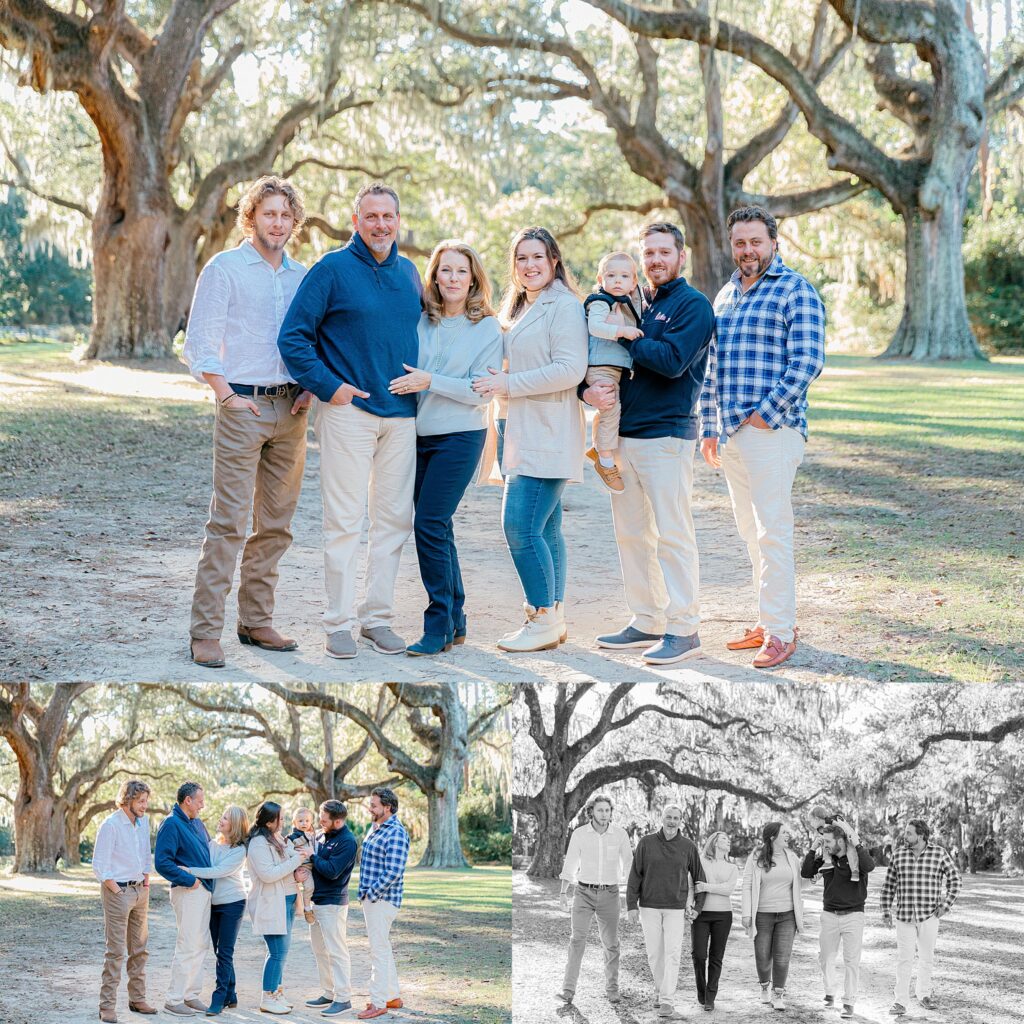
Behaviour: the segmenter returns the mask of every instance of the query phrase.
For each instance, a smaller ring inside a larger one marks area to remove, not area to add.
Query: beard
[[[736,265],[740,271],[741,275],[745,277],[760,277],[768,268],[771,264],[774,258],[774,251],[766,256],[758,259],[754,262],[748,262],[735,260]]]
[[[368,247],[375,253],[384,253],[389,252],[395,239],[389,236],[385,237],[371,236],[368,242]]]
[[[272,238],[255,229],[254,233],[256,238],[264,248],[270,251],[277,251],[283,249],[287,243],[290,237],[290,233],[279,238]]]

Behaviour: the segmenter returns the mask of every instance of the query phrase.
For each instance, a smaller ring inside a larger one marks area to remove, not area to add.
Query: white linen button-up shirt
[[[567,882],[582,882],[594,885],[611,885],[624,883],[628,875],[634,854],[627,834],[622,827],[612,824],[602,834],[596,831],[591,822],[576,829],[572,834],[560,877]]]
[[[203,373],[221,374],[231,383],[265,386],[294,382],[281,357],[277,344],[278,334],[288,308],[306,271],[304,266],[284,254],[281,266],[276,270],[262,257],[248,239],[236,247],[217,254],[206,264],[198,280],[187,327],[182,359],[198,381],[205,383]]]
[[[151,872],[152,863],[148,815],[133,821],[120,807],[103,821],[98,831],[93,851],[92,870],[99,881],[113,880],[119,882],[141,881],[144,875]]]

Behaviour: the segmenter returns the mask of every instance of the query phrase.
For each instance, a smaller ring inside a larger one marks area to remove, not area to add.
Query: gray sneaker
[[[670,1003],[663,1002],[659,1004],[657,1014],[659,1020],[680,1020],[684,1019],[682,1014]]]
[[[196,1015],[195,1011],[188,1006],[183,1002],[175,1004],[165,1003],[164,1010],[167,1012],[177,1016],[188,1017]]]
[[[596,638],[597,647],[608,649],[625,649],[637,647],[647,647],[662,639],[661,634],[651,634],[641,631],[630,625],[615,633],[602,635]]]
[[[377,652],[388,655],[400,654],[406,651],[406,643],[389,626],[361,627],[360,636]]]
[[[919,1001],[922,1007],[927,1010],[939,1010],[938,1001],[931,996],[924,996]]]
[[[642,656],[644,662],[655,665],[672,664],[698,656],[702,653],[699,637],[697,633],[686,636],[679,636],[666,633],[659,643],[645,651]]]
[[[357,656],[357,646],[350,630],[339,630],[328,635],[325,644],[325,652],[328,657],[339,659],[350,659]]]
[[[334,1001],[327,1007],[321,1011],[321,1016],[328,1017],[338,1015],[351,1009],[351,1001]]]
[[[186,999],[184,1004],[198,1013],[204,1014],[208,1008],[209,1005],[197,999]]]

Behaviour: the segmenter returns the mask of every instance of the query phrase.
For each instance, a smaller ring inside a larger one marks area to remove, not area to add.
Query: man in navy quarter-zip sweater
[[[640,323],[642,338],[620,340],[633,358],[632,372],[620,382],[621,405],[619,459],[624,491],[612,498],[612,517],[631,622],[621,630],[597,637],[597,646],[610,649],[644,648],[643,661],[653,664],[671,664],[699,655],[699,557],[691,511],[694,455],[698,436],[697,410],[715,324],[711,302],[681,277],[685,263],[684,236],[679,227],[670,223],[653,223],[642,229],[640,243],[649,301]],[[579,391],[584,402],[602,411],[614,401],[614,390],[599,382]]]
[[[416,449],[416,395],[391,395],[387,384],[417,362],[422,286],[415,265],[396,251],[400,219],[398,194],[379,181],[363,187],[355,198],[353,220],[355,231],[349,244],[324,256],[305,275],[280,330],[278,346],[288,371],[320,400],[314,423],[321,450],[321,486],[324,509],[327,656],[350,659],[358,653],[353,631],[359,625],[361,638],[381,654],[401,654],[407,645],[392,629],[394,589],[402,547],[412,528]],[[356,565],[367,494],[370,524],[364,601],[356,608]]]

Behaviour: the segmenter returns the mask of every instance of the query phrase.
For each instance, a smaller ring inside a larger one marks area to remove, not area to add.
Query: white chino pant
[[[639,913],[649,965],[662,1004],[672,1004],[678,981],[682,944],[688,926],[684,909],[663,909],[640,907]]]
[[[321,450],[320,476],[323,505],[325,576],[327,607],[322,621],[327,634],[361,625],[367,628],[390,625],[392,621],[394,590],[402,548],[412,529],[416,454],[415,418],[383,418],[366,412],[353,405],[333,406],[319,402],[315,427]],[[368,507],[369,519],[368,549],[365,579],[365,598],[356,612],[356,573],[363,519]]]
[[[743,426],[720,447],[722,466],[730,494],[738,532],[746,545],[751,563],[754,592],[758,602],[758,621],[767,635],[775,635],[787,644],[793,640],[796,617],[795,563],[794,558],[794,522],[791,495],[793,482],[804,455],[805,441],[800,432],[789,426],[765,431],[748,424]]]
[[[629,624],[646,633],[688,636],[697,631],[699,624],[699,557],[691,511],[694,453],[697,442],[673,437],[642,439],[621,437],[618,450],[619,463],[625,490],[611,499],[613,524],[624,584],[625,600],[633,618]]]
[[[171,888],[170,899],[177,925],[177,934],[165,1002],[170,1005],[180,1004],[187,999],[200,999],[202,987],[204,957],[211,944],[209,928],[212,894],[203,885],[193,890],[177,886]]]
[[[314,905],[315,920],[310,926],[310,940],[316,963],[323,995],[339,1002],[351,1001],[351,961],[347,941],[347,927],[348,905]]]
[[[933,916],[923,921],[915,922],[896,921],[897,960],[894,999],[906,1007],[909,1003],[911,979],[916,948],[918,963],[916,987],[916,996],[919,1000],[932,994],[932,976],[934,953],[939,927],[939,919]]]
[[[365,898],[361,903],[370,949],[371,971],[369,985],[369,999],[374,1006],[384,1007],[388,1001],[399,998],[400,992],[396,964],[390,938],[390,930],[400,908],[386,901],[371,902]]]
[[[864,912],[841,914],[823,911],[820,918],[819,951],[819,961],[823,976],[824,994],[836,996],[836,979],[835,960],[841,943],[844,967],[844,987],[841,1003],[854,1005],[858,988],[865,916]]]

